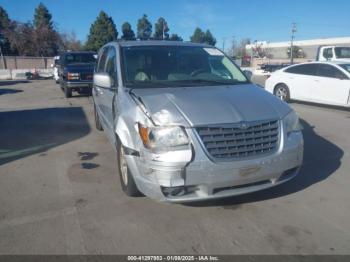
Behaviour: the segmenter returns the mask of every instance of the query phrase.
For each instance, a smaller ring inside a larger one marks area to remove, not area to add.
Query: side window
[[[100,55],[98,64],[96,72],[99,73],[105,72],[105,65],[107,56],[108,48],[106,47],[101,51],[101,55]]]
[[[301,64],[303,65],[299,65],[293,66],[291,67],[286,69],[285,72],[290,73],[304,75],[310,75],[317,76],[318,64]]]
[[[327,59],[331,58],[333,57],[332,48],[327,48],[323,50],[323,57]]]
[[[320,64],[319,67],[318,75],[322,77],[336,78],[341,79],[348,79],[348,77],[342,72],[337,68],[331,65],[325,64]]]
[[[106,63],[105,72],[110,75],[110,76],[114,81],[118,80],[116,78],[116,51],[114,47],[109,47],[108,50]]]

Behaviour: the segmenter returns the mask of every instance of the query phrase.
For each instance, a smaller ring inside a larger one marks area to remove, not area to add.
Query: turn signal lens
[[[142,141],[144,145],[148,147],[149,143],[149,139],[148,135],[149,131],[148,128],[143,126],[139,123],[138,126],[140,136]]]

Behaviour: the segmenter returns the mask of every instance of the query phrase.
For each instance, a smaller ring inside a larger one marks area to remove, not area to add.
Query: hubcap
[[[281,100],[286,101],[287,97],[287,92],[286,88],[282,87],[278,87],[276,91],[276,96],[281,99]]]
[[[128,183],[128,169],[125,159],[124,155],[124,151],[123,147],[121,147],[120,154],[120,159],[119,159],[122,179],[124,184],[127,185]]]

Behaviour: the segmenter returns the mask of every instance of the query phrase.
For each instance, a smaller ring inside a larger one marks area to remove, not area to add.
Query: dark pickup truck
[[[76,91],[80,93],[86,93],[91,94],[93,79],[93,74],[96,61],[96,54],[93,52],[65,52],[60,55],[60,59],[58,69],[59,80],[61,88],[64,92],[66,98],[72,97],[72,91]]]

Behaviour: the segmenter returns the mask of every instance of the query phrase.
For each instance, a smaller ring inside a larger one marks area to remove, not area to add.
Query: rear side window
[[[318,64],[301,64],[303,65],[298,65],[288,68],[285,70],[284,71],[288,73],[304,75],[311,75],[316,76],[317,74],[318,68]]]
[[[339,78],[343,79],[348,78],[346,75],[337,68],[331,65],[325,64],[320,64],[319,66],[319,70],[318,72],[319,76],[324,77],[335,78]]]
[[[105,72],[105,65],[107,57],[108,48],[106,46],[102,51],[100,56],[97,68],[97,71],[98,73]]]

